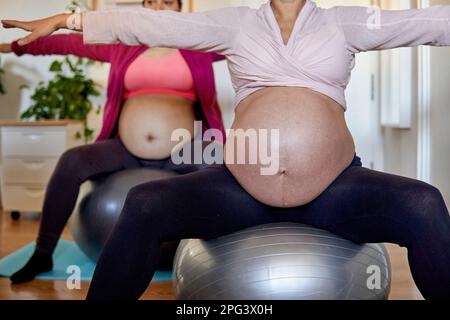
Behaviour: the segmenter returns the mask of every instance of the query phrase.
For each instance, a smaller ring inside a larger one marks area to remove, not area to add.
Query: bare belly
[[[121,140],[129,151],[136,156],[143,159],[154,160],[164,159],[170,156],[172,150],[179,142],[175,141],[171,141],[171,136],[174,130],[179,129],[185,129],[189,131],[192,137],[194,136],[194,126],[195,116],[193,102],[183,97],[168,95],[151,95],[141,95],[127,99],[122,110],[119,122],[119,132]]]
[[[236,111],[236,117],[231,129],[267,129],[270,137],[270,130],[279,129],[278,160],[278,166],[276,171],[268,175],[262,173],[261,169],[269,167],[268,162],[259,156],[261,152],[251,148],[250,143],[245,143],[244,149],[248,157],[252,151],[258,154],[258,161],[253,164],[248,161],[244,164],[239,164],[236,157],[238,143],[230,134],[225,147],[225,162],[228,168],[244,189],[261,202],[274,207],[293,207],[303,205],[310,202],[320,195],[342,172],[352,161],[355,151],[354,141],[345,122],[344,112],[341,106],[333,100],[317,92],[304,88],[271,87],[263,89],[254,93],[241,102]],[[269,143],[269,147],[276,146],[275,139]]]

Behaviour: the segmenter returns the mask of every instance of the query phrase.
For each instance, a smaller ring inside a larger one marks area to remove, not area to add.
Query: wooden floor
[[[26,284],[18,285],[11,285],[8,278],[0,278],[0,300],[14,300],[31,299],[54,300],[67,300],[84,299],[89,285],[89,282],[83,282],[81,290],[69,290],[66,286],[66,282],[61,280],[55,281],[48,281],[36,280]],[[8,214],[0,211],[0,258],[5,256],[11,253],[34,240],[38,229],[38,217],[27,214],[19,221],[13,221]],[[392,245],[388,245],[392,266],[392,285],[390,299],[414,300],[422,298],[415,285],[411,277],[406,256],[406,250],[397,246]],[[174,298],[171,282],[157,282],[151,284],[141,299],[148,300],[170,300]],[[66,228],[62,238],[71,240],[70,234]]]

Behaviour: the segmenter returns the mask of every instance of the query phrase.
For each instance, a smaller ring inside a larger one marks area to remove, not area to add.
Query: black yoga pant
[[[49,254],[53,253],[59,238],[74,208],[79,192],[80,185],[87,180],[95,178],[105,174],[109,174],[129,168],[145,167],[176,172],[182,174],[193,172],[205,167],[204,164],[193,165],[187,164],[177,165],[173,164],[170,158],[162,160],[146,160],[135,157],[127,150],[119,139],[112,139],[70,149],[61,156],[47,187],[42,213],[42,217],[37,241],[36,250]],[[162,252],[171,252],[172,243],[165,243]],[[168,265],[164,262],[162,266]],[[173,261],[167,261],[169,264]]]
[[[298,222],[327,230],[357,243],[370,243],[391,242],[407,248],[410,266],[417,285],[426,298],[450,298],[450,217],[442,196],[438,189],[420,181],[367,169],[361,166],[360,159],[356,156],[351,165],[315,200],[305,205],[287,209],[269,207],[255,200],[240,186],[226,167],[218,165],[185,175],[147,183],[134,187],[129,193],[122,213],[97,265],[87,299],[137,299],[144,292],[152,278],[158,259],[158,247],[164,241],[191,238],[211,239],[256,225],[277,222]]]

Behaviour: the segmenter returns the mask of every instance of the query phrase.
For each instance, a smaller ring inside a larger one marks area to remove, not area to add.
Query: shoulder
[[[257,10],[248,7],[240,6],[238,7],[228,7],[210,10],[201,12],[193,13],[193,15],[201,15],[208,18],[220,23],[220,24],[233,26],[238,25],[244,20],[253,15],[255,17]]]

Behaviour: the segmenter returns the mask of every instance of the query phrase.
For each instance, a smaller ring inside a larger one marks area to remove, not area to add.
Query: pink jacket
[[[84,45],[82,34],[59,34],[40,39],[26,46],[19,46],[16,41],[12,45],[13,51],[19,56],[24,54],[41,55],[48,55],[53,54],[66,55],[70,54],[98,61],[111,63],[111,67],[108,84],[107,96],[102,129],[96,141],[107,139],[117,135],[117,124],[121,109],[124,91],[124,79],[127,68],[138,56],[148,49],[148,46],[128,46],[120,44],[106,45]],[[217,100],[212,63],[225,58],[217,54],[180,50],[191,71],[196,91],[199,99],[195,106],[196,113],[205,125],[203,129],[212,128],[221,130],[224,140],[225,135],[222,117]]]
[[[351,72],[355,64],[355,54],[362,51],[381,50],[399,47],[424,45],[443,46],[450,46],[450,5],[435,6],[424,9],[398,10],[375,10],[370,8],[350,6],[340,6],[328,9],[319,8],[312,0],[307,0],[297,19],[288,43],[283,43],[279,27],[269,1],[256,10],[246,7],[233,7],[204,12],[184,13],[169,11],[155,11],[147,9],[125,9],[90,12],[83,13],[83,30],[85,43],[115,43],[119,42],[131,45],[141,44],[221,53],[227,57],[231,78],[237,94],[235,105],[256,91],[266,87],[305,87],[323,94],[335,100],[345,109],[346,105],[344,92],[349,81]]]

